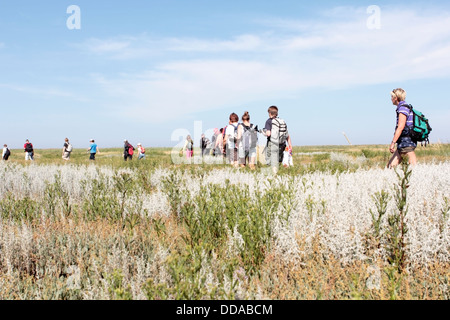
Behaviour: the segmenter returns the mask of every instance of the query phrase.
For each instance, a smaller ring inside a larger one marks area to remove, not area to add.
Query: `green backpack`
[[[429,145],[429,135],[432,130],[432,129],[429,124],[429,120],[419,111],[415,109],[414,109],[412,105],[407,105],[410,110],[412,111],[413,115],[413,125],[412,129],[410,133],[412,140],[419,142],[425,143],[425,147],[428,142]]]

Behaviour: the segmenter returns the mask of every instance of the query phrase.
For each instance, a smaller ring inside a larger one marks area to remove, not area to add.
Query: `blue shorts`
[[[397,142],[397,148],[400,153],[405,153],[412,152],[416,149],[417,145],[417,142],[413,140],[410,136],[410,128],[406,126]]]

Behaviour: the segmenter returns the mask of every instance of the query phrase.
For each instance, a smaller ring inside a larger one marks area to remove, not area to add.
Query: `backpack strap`
[[[404,105],[401,105],[406,107],[410,110],[410,114],[414,115],[414,109],[412,105],[410,104],[402,104]]]

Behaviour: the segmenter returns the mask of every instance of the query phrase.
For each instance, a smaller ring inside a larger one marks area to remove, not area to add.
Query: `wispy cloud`
[[[130,47],[131,41],[109,40],[102,40],[92,39],[87,42],[87,46],[88,50],[96,54],[109,54],[113,53],[122,52]]]
[[[75,96],[71,93],[57,88],[43,87],[37,87],[17,85],[5,84],[0,83],[0,88],[4,88],[15,91],[28,94],[35,95],[53,97],[66,97],[70,98]]]
[[[106,39],[102,39],[92,38],[80,44],[71,45],[85,53],[103,56],[109,59],[116,60],[132,60],[145,58],[149,56],[162,55],[169,53],[207,53],[218,52],[226,54],[244,52],[252,52],[263,49],[263,40],[259,35],[244,34],[235,37],[230,40],[186,38],[153,38],[145,35],[141,35],[134,37],[122,37]]]
[[[129,104],[127,109],[136,111],[145,116],[152,114],[163,106],[171,111],[168,117],[183,116],[190,113],[263,98],[297,94],[310,88],[334,88],[438,77],[450,77],[450,13],[441,11],[427,12],[391,8],[381,11],[381,30],[369,30],[366,25],[368,16],[364,8],[336,8],[325,13],[326,18],[315,21],[293,21],[273,20],[265,32],[257,34],[242,34],[230,39],[191,39],[182,38],[154,39],[144,36],[104,40],[92,40],[85,45],[92,54],[99,54],[110,58],[137,59],[146,52],[158,50],[161,55],[168,52],[179,53],[174,60],[162,60],[152,69],[133,74],[124,74],[115,77],[105,75],[95,78],[95,82],[108,94],[117,100],[118,94]],[[192,52],[198,53],[197,59],[186,59],[183,55]],[[220,53],[220,59],[209,53]]]

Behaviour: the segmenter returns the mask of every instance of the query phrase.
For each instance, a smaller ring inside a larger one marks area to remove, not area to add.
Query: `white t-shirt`
[[[238,123],[236,122],[237,123],[233,123],[227,126],[225,134],[230,136],[234,137],[235,129],[236,128],[238,127]]]
[[[3,156],[4,157],[7,150],[7,147],[4,147],[3,149],[2,158],[3,160]]]
[[[289,151],[284,151],[283,160],[282,164],[284,165],[282,166],[293,166],[293,161],[292,156]]]
[[[238,123],[236,122],[237,123],[233,123],[227,126],[225,133],[227,136],[228,134],[228,147],[230,148],[234,148],[236,147],[234,143],[235,129],[236,127],[236,137],[237,135],[237,131]]]

